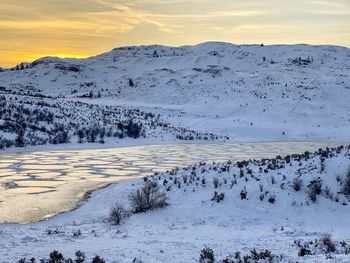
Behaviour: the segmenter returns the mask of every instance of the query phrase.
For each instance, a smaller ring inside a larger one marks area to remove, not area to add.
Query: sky
[[[78,58],[91,56],[108,51],[116,47],[132,45],[160,44],[175,46],[190,44],[195,44],[208,41],[221,41],[239,44],[292,44],[296,43],[319,44],[332,44],[350,47],[350,0],[132,0],[128,1],[122,0],[0,0],[0,67],[10,67],[24,61],[31,61],[44,56],[74,57]]]

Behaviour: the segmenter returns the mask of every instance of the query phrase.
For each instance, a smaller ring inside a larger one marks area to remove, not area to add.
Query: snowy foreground
[[[247,262],[281,262],[350,262],[350,241],[349,200],[347,195],[350,191],[350,146],[333,149],[278,158],[270,160],[252,161],[235,163],[207,164],[202,163],[141,179],[126,181],[95,192],[75,211],[59,215],[46,221],[24,225],[4,224],[0,226],[0,262],[16,262],[21,258],[48,258],[51,251],[58,250],[66,257],[75,258],[75,251],[80,250],[85,252],[88,262],[97,255],[110,262],[198,262],[202,248],[207,246],[214,251],[216,262],[241,262],[235,258],[235,252],[240,251],[242,259],[245,254]],[[112,225],[108,219],[111,208],[118,202],[130,210],[129,195],[137,189],[155,181],[168,197],[168,206],[144,213],[132,214],[120,225]],[[273,254],[265,260],[254,260],[251,252],[255,247],[258,252],[267,249]]]

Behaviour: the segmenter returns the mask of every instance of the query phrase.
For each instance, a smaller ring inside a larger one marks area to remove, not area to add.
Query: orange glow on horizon
[[[175,46],[199,43],[209,41],[221,41],[239,44],[294,44],[298,43],[317,44],[332,44],[350,47],[350,0],[263,0],[252,0],[248,1],[238,0],[177,0],[169,1],[149,0],[145,1],[135,0],[62,0],[58,1],[36,0],[0,0],[0,67],[11,67],[23,62],[31,62],[41,57],[48,56],[83,58],[94,56],[120,46],[158,44]]]

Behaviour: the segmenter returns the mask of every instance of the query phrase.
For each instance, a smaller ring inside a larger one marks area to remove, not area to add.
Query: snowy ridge
[[[66,100],[80,100],[92,104],[133,106],[156,114],[161,113],[171,125],[230,137],[235,141],[278,140],[347,140],[348,136],[350,107],[348,103],[350,99],[350,52],[348,48],[336,46],[280,45],[265,46],[255,45],[234,45],[227,43],[208,42],[194,46],[170,47],[156,45],[118,48],[106,53],[86,59],[78,59],[42,58],[28,65],[21,66],[17,69],[0,72],[1,88],[10,93],[49,95],[54,98],[60,97]]]
[[[30,64],[27,69],[3,72],[0,76],[3,86],[8,87],[15,85],[32,86],[45,94],[66,96],[76,90],[76,96],[92,89],[96,94],[111,95],[116,97],[147,102],[159,102],[154,91],[163,91],[169,89],[172,95],[168,98],[163,96],[163,102],[174,103],[183,103],[194,100],[190,95],[202,95],[204,100],[211,96],[216,95],[220,97],[225,93],[230,100],[237,94],[228,91],[233,89],[237,92],[239,88],[250,91],[272,85],[275,92],[287,91],[282,87],[287,84],[291,88],[300,86],[312,88],[317,85],[319,90],[326,84],[345,86],[349,86],[347,75],[350,66],[348,58],[350,54],[349,49],[335,46],[282,45],[268,46],[247,45],[239,46],[226,43],[216,43],[210,42],[194,46],[187,46],[175,48],[155,45],[151,46],[130,47],[118,48],[104,54],[87,59],[63,59],[51,57],[42,58]],[[312,63],[303,67],[293,64],[292,60],[299,57],[303,59],[312,58]],[[133,79],[135,84],[133,88],[129,87],[128,82],[129,77]],[[180,85],[182,94],[178,94],[177,85],[170,82],[174,82]],[[146,90],[149,96],[140,97]],[[90,88],[83,84],[93,82]],[[206,90],[212,86],[219,86],[214,89]],[[201,74],[196,68],[204,70]],[[189,96],[184,98],[179,98],[180,95]],[[205,88],[207,94],[201,94]],[[218,94],[211,94],[216,90]],[[209,69],[216,68],[215,72]],[[327,78],[332,75],[332,79]]]

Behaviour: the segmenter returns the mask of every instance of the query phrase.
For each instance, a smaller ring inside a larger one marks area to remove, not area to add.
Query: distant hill
[[[237,140],[320,140],[345,140],[349,138],[347,132],[350,128],[350,49],[338,46],[286,45],[235,45],[227,43],[209,42],[193,46],[171,47],[155,45],[116,48],[109,52],[86,59],[64,59],[52,57],[41,58],[29,64],[0,72],[1,87],[9,93],[50,96],[53,100],[58,97],[68,100],[86,100],[90,103],[117,105],[121,103],[127,107],[135,107],[162,115],[173,125],[201,131],[206,131],[229,136]]]

